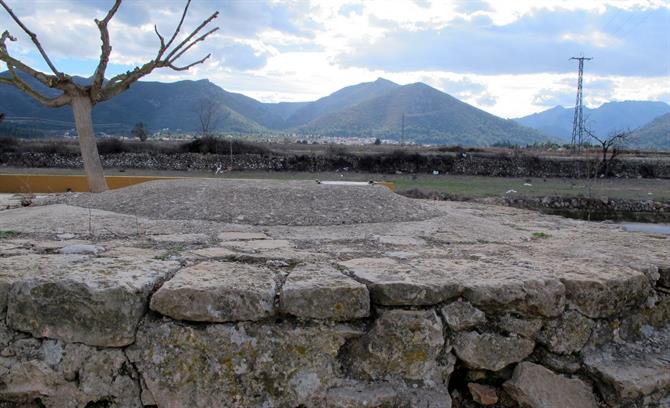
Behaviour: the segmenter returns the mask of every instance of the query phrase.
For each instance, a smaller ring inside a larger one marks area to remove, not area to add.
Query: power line
[[[570,60],[578,60],[578,75],[577,92],[574,115],[571,143],[573,151],[580,149],[584,141],[583,104],[583,75],[584,61],[588,61],[594,59],[591,57],[585,57],[582,56],[578,57],[571,57]]]

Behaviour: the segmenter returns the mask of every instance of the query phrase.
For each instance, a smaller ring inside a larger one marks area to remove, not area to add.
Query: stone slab
[[[491,333],[480,333],[473,331],[468,332],[460,332],[455,335],[453,347],[457,356],[468,364],[471,368],[483,369],[493,371],[498,371],[513,363],[522,361],[532,353],[534,348],[534,342],[528,339],[517,337],[509,337]]]
[[[338,321],[351,320],[368,316],[370,312],[370,296],[366,286],[345,275],[329,264],[308,264],[295,267],[290,273],[282,287],[280,295],[280,307],[282,312],[302,318],[315,319],[326,319]]]
[[[594,408],[598,407],[591,388],[579,379],[571,379],[554,373],[550,370],[542,366],[528,362],[522,362],[515,368],[512,378],[504,384],[505,390],[522,406],[532,408],[565,407],[584,408]]]
[[[0,295],[6,292],[7,306],[7,324],[14,329],[31,333],[34,337],[46,337],[96,346],[119,347],[133,343],[137,324],[148,308],[149,297],[153,290],[178,269],[178,263],[153,260],[125,258],[95,258],[79,255],[28,255],[0,259]]]
[[[438,304],[462,295],[477,307],[496,312],[507,310],[530,314],[546,316],[556,316],[563,312],[565,299],[565,288],[557,279],[540,275],[527,266],[509,266],[469,259],[434,258],[414,259],[403,261],[387,258],[360,258],[338,263],[347,269],[355,278],[368,286],[374,303],[390,306],[425,305]]]
[[[150,306],[152,310],[178,320],[209,322],[219,322],[259,320],[274,314],[274,301],[278,286],[278,276],[269,269],[261,266],[229,262],[213,262],[207,261],[181,270],[161,287],[152,297]]]

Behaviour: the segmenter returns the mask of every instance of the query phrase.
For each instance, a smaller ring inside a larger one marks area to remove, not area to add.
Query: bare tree
[[[8,31],[4,31],[0,37],[0,60],[7,65],[12,78],[0,77],[0,83],[15,86],[47,107],[60,107],[68,105],[72,107],[82,157],[90,191],[99,192],[107,190],[107,186],[95,139],[91,112],[94,105],[109,99],[125,91],[135,82],[158,68],[168,68],[178,71],[184,71],[207,60],[211,54],[184,66],[175,65],[178,59],[199,42],[204,41],[209,35],[218,30],[218,26],[200,34],[207,25],[218,16],[218,11],[212,14],[183,39],[177,39],[188,11],[191,0],[187,0],[180,20],[174,32],[167,41],[154,25],[154,30],[160,42],[156,56],[145,64],[125,73],[113,77],[105,82],[105,73],[112,50],[108,28],[109,23],[121,5],[122,0],[115,0],[113,5],[102,20],[95,19],[101,38],[101,55],[90,85],[77,85],[71,76],[59,71],[48,56],[38,39],[36,34],[29,30],[4,1],[0,0],[0,4],[17,24],[30,38],[52,72],[44,73],[32,68],[23,62],[11,56],[7,48],[6,41],[17,41]],[[18,75],[16,71],[21,71],[46,86],[63,92],[58,96],[49,97],[42,94],[32,87]]]
[[[220,106],[214,100],[207,98],[203,98],[197,107],[197,114],[200,126],[200,129],[202,136],[208,136],[212,130],[216,128],[218,123],[221,118]]]
[[[611,133],[606,137],[598,137],[595,133],[588,129],[584,129],[588,136],[598,142],[601,146],[601,150],[602,156],[598,172],[603,175],[607,174],[611,164],[616,157],[620,154],[622,148],[631,136],[632,132],[628,131],[616,131]]]

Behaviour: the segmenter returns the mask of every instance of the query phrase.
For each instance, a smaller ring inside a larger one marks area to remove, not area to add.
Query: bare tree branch
[[[159,53],[163,50],[165,49],[165,43],[164,38],[159,32],[156,25],[154,25],[154,30],[160,41],[160,44]],[[157,59],[160,58],[160,53],[157,58]]]
[[[102,21],[95,19],[95,22],[100,32],[101,42],[101,54],[99,62],[93,77],[93,82],[91,88],[91,94],[94,95],[98,94],[104,80],[104,76],[112,49],[110,42],[109,33],[107,25],[118,9],[121,4],[122,0],[115,0],[114,4]]]
[[[94,103],[107,100],[129,88],[135,82],[144,76],[150,74],[154,69],[159,68],[168,67],[176,71],[182,71],[187,70],[194,66],[205,62],[212,55],[209,54],[203,58],[182,67],[176,66],[175,62],[197,43],[205,40],[208,36],[217,31],[220,27],[215,27],[204,34],[194,39],[195,36],[213,20],[218,17],[218,12],[216,12],[206,19],[192,32],[169,52],[168,51],[177,37],[181,29],[190,5],[191,0],[187,0],[181,19],[174,32],[166,44],[164,38],[159,32],[155,25],[154,30],[160,41],[160,47],[158,52],[156,58],[133,70],[116,76],[110,79],[107,84],[94,94],[92,92],[92,99]],[[163,57],[167,51],[167,56]]]
[[[192,67],[199,64],[203,63],[209,58],[210,58],[211,54],[209,54],[203,58],[192,63],[182,67],[178,67],[172,64],[167,65],[172,69],[176,71],[183,71],[188,70]]]
[[[203,41],[211,34],[219,30],[219,27],[214,28],[203,35],[199,37],[193,41],[185,48],[181,51],[175,56],[168,61],[170,65],[178,59],[192,47],[197,43]],[[204,58],[203,61],[207,59],[208,58]]]
[[[195,35],[202,29],[206,26],[213,20],[217,18],[219,13],[218,14],[218,10],[205,20],[185,39],[171,51],[165,59],[174,62],[175,57],[173,59],[174,54],[178,53],[181,48],[188,44]],[[218,27],[208,32],[204,37],[219,29]],[[191,47],[193,43],[188,45],[187,49]],[[197,40],[193,42],[197,42]]]
[[[0,77],[0,83],[11,85],[19,89],[39,102],[48,107],[61,107],[69,104],[71,99],[66,93],[54,98],[50,98],[36,91],[16,74],[14,67],[8,66],[9,70],[13,77],[11,78]]]
[[[60,76],[62,75],[55,67],[42,47],[38,39],[36,34],[30,31],[14,13],[10,7],[6,4],[4,0],[0,0],[0,5],[2,5],[16,23],[26,32],[33,42],[42,56],[45,61],[56,76]]]
[[[182,25],[187,14],[191,1],[192,0],[187,0],[187,2],[185,6],[180,20],[173,34],[168,42],[161,50],[157,59],[158,61],[160,58],[166,49],[167,50],[171,45],[179,33]]]

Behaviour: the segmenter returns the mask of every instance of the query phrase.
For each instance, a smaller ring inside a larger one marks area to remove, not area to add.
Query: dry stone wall
[[[239,170],[292,171],[318,172],[339,170],[391,174],[400,171],[404,173],[431,173],[436,170],[443,174],[514,177],[562,177],[581,178],[592,177],[596,167],[594,163],[587,160],[558,157],[538,157],[534,156],[475,153],[449,154],[425,154],[349,155],[308,154],[302,155],[260,154],[241,154],[233,156],[233,168]],[[105,168],[132,168],[152,170],[209,171],[229,167],[230,159],[228,155],[189,153],[170,154],[158,153],[117,153],[100,155]],[[0,153],[0,165],[15,167],[56,168],[82,168],[83,164],[78,154],[53,153]],[[670,178],[670,159],[633,159],[617,160],[609,165],[607,176],[631,178]]]
[[[609,225],[595,225],[534,214],[512,208],[438,202],[429,204],[442,216],[409,222],[298,226],[277,225],[257,226],[198,220],[154,220],[131,215],[60,205],[0,211],[0,230],[13,230],[17,235],[0,240],[0,406],[5,407],[436,407],[651,407],[667,407],[670,403],[670,262],[666,237],[625,233]],[[538,230],[550,232],[539,239],[531,235]]]

